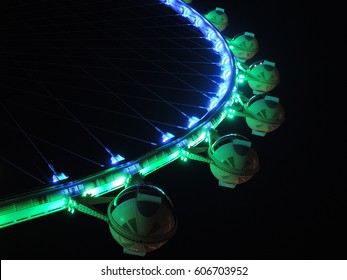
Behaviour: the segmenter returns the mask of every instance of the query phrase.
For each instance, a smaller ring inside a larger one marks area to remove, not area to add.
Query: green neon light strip
[[[63,210],[68,207],[69,192],[65,192],[65,194],[60,193],[56,194],[48,195],[43,199],[35,198],[31,198],[21,201],[11,203],[4,207],[0,208],[0,228],[1,228],[23,222],[59,211]],[[102,179],[98,179],[86,185],[87,190],[82,194],[84,195],[99,196],[103,194],[117,189],[123,187],[127,180],[127,176],[121,176],[115,179],[110,182],[100,183],[110,178],[109,176]]]
[[[31,200],[20,203],[13,204],[6,208],[1,209],[0,216],[0,228],[1,228],[15,224],[33,219],[62,210],[66,207],[66,199],[67,198],[63,197],[55,201],[42,204],[39,204],[39,201],[36,199]]]
[[[101,195],[123,187],[127,180],[127,176],[123,176],[116,179],[111,182],[107,183],[102,183],[101,184],[102,180],[98,180],[95,182],[98,182],[99,186],[89,189],[84,192],[83,192],[82,196],[89,196],[96,197]]]
[[[194,140],[190,142],[189,141],[188,148],[194,147],[196,146],[204,140],[207,134],[206,131],[202,131],[202,132],[197,139]]]
[[[148,164],[149,165],[139,171],[140,174],[145,176],[151,173],[165,165],[179,158],[180,152],[179,150],[178,150],[173,153],[168,155],[164,154],[162,158],[161,159],[159,154],[159,156],[154,156],[153,158],[146,160],[144,165]]]
[[[212,126],[213,130],[214,129],[218,126],[219,126],[222,121],[226,118],[227,114],[226,110],[223,110],[219,117],[219,118],[216,119]]]

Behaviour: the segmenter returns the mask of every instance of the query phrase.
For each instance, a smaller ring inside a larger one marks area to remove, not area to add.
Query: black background
[[[314,7],[304,7],[292,1],[206,1],[194,0],[192,6],[202,14],[218,6],[224,8],[229,18],[229,25],[223,34],[230,36],[245,31],[255,33],[260,49],[257,58],[274,61],[281,74],[281,82],[273,92],[285,109],[286,119],[280,128],[264,137],[250,136],[260,159],[260,172],[248,182],[233,189],[219,187],[217,181],[210,172],[208,165],[192,161],[187,164],[177,161],[147,177],[147,181],[160,185],[173,201],[179,222],[177,234],[159,250],[140,257],[123,254],[122,248],[113,240],[106,223],[81,213],[58,213],[8,228],[0,229],[1,259],[284,259],[346,259],[345,199],[343,185],[339,183],[343,165],[332,159],[339,153],[337,136],[332,137],[331,124],[326,117],[326,100],[321,93],[327,89],[329,68],[327,61],[322,58],[321,48],[325,32],[321,28],[320,20]],[[237,122],[245,122],[241,118]]]

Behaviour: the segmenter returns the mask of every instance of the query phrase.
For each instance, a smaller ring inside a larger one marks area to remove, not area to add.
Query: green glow
[[[168,155],[165,155],[161,158],[157,156],[154,157],[146,161],[144,165],[148,165],[139,171],[140,174],[145,176],[154,171],[178,158],[180,153],[180,150],[178,150],[173,153]]]
[[[74,213],[77,205],[77,202],[73,200],[70,198],[67,203],[66,207],[68,208],[68,213],[69,211],[72,215]]]
[[[1,209],[0,212],[0,228],[11,225],[26,221],[46,215],[55,212],[62,210],[66,207],[66,197],[59,196],[63,197],[55,201],[49,202],[42,204],[37,200],[33,200],[25,201],[25,203],[15,203]]]
[[[229,119],[234,118],[235,114],[235,110],[233,109],[229,109],[227,116]]]
[[[185,151],[183,152],[185,153],[182,153],[186,159],[190,159],[202,162],[208,163],[212,163],[213,161],[210,159],[205,157],[198,154],[192,153]]]
[[[213,130],[214,129],[224,120],[227,115],[227,114],[226,110],[223,110],[223,111],[218,119],[212,126]]]
[[[237,77],[237,83],[243,83],[245,81],[246,77],[244,74],[239,74]]]
[[[190,142],[189,141],[188,148],[193,147],[197,145],[205,139],[207,133],[205,132],[207,131],[203,131],[199,136],[199,137],[194,140]]]
[[[118,178],[113,180],[110,182],[103,182],[105,181],[101,179],[97,179],[94,184],[95,186],[94,188],[90,189],[89,189],[82,194],[82,196],[92,196],[92,197],[96,196],[100,196],[100,195],[117,189],[118,188],[122,187],[127,180],[128,179],[126,176],[122,176]]]
[[[182,156],[181,154],[181,160],[185,162],[188,160],[188,157],[190,153],[188,151],[182,150],[181,152]]]

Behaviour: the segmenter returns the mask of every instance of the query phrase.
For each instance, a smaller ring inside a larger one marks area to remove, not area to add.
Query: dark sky
[[[192,6],[202,14],[216,7],[224,8],[229,18],[229,25],[222,34],[230,37],[244,31],[255,33],[260,49],[256,58],[274,61],[281,75],[281,81],[272,94],[278,97],[285,110],[286,120],[277,130],[262,137],[253,136],[246,127],[242,118],[235,120],[234,128],[245,132],[251,140],[260,160],[260,171],[249,181],[232,189],[219,187],[217,181],[210,172],[208,165],[193,161],[184,164],[179,160],[148,176],[146,180],[162,187],[174,203],[178,219],[178,230],[175,236],[159,250],[146,255],[145,259],[346,259],[346,245],[343,213],[346,209],[341,185],[337,184],[342,171],[338,166],[334,169],[336,176],[331,173],[333,163],[327,161],[332,143],[327,143],[326,134],[327,122],[324,117],[323,98],[319,93],[326,86],[319,67],[324,68],[327,63],[311,64],[318,58],[321,42],[314,27],[316,18],[313,10],[308,11],[291,1],[206,1],[194,0]],[[0,230],[1,259],[142,259],[138,257],[123,254],[122,249],[113,239],[106,223],[81,213],[70,214],[62,212]],[[231,132],[227,124],[222,124],[220,131]]]

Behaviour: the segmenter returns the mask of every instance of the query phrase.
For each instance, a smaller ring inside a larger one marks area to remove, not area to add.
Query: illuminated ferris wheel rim
[[[226,70],[224,73],[230,71],[225,83],[220,87],[223,91],[220,98],[214,103],[213,107],[209,108],[206,114],[192,125],[193,127],[188,133],[161,146],[141,156],[134,160],[123,163],[117,165],[82,178],[60,183],[46,188],[55,190],[63,188],[67,185],[78,184],[82,183],[91,179],[91,178],[96,179],[99,175],[103,176],[109,173],[118,172],[144,161],[148,158],[153,157],[158,154],[176,147],[183,149],[195,146],[201,142],[200,140],[191,145],[187,139],[195,138],[212,128],[214,128],[224,119],[225,115],[223,111],[225,106],[231,98],[236,86],[236,69],[234,55],[229,51],[227,43],[216,28],[202,15],[191,7],[180,0],[158,0],[162,3],[169,6],[193,23],[195,27],[201,31],[205,35],[207,39],[219,46],[219,53],[221,54],[222,64],[227,65]],[[214,37],[215,41],[211,39]],[[187,12],[188,9],[190,13]],[[32,192],[37,193],[37,191]]]
[[[117,165],[82,178],[63,182],[10,197],[0,200],[0,212],[5,212],[8,210],[3,211],[9,204],[27,200],[38,200],[37,204],[46,203],[52,203],[52,209],[43,213],[34,215],[28,219],[45,215],[50,213],[59,211],[67,208],[67,201],[72,197],[81,196],[88,196],[95,197],[100,196],[126,186],[133,175],[138,175],[145,176],[181,157],[181,150],[196,146],[204,140],[209,130],[217,127],[226,116],[225,107],[231,99],[236,87],[237,70],[234,57],[229,49],[226,41],[220,33],[205,17],[183,2],[179,0],[158,0],[163,4],[168,6],[189,21],[192,25],[203,33],[206,39],[213,43],[215,52],[220,54],[221,60],[220,64],[222,71],[221,77],[225,81],[220,85],[213,102],[205,115],[191,124],[189,131],[183,136],[176,139],[168,139],[168,142],[150,152],[143,155],[134,160],[121,163]],[[0,221],[0,228],[11,224]],[[150,163],[159,158],[159,161],[153,167]],[[20,222],[27,220],[21,218]],[[36,204],[31,201],[30,204]]]

